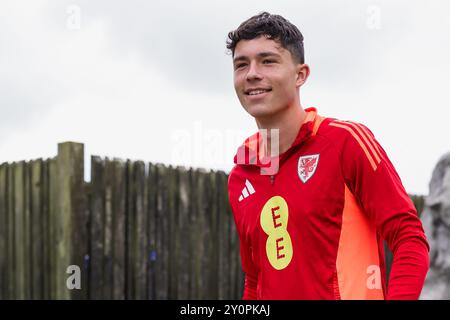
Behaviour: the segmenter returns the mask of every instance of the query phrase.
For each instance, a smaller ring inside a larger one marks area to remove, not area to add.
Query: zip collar
[[[264,156],[265,152],[264,151],[265,146],[263,137],[261,137],[259,130],[258,132],[247,138],[244,142],[238,149],[236,154],[234,157],[234,163],[241,165],[251,165],[263,168],[268,167],[273,162],[275,157]],[[313,107],[305,108],[306,116],[292,145],[283,153],[281,153],[278,159],[281,164],[293,148],[307,140],[311,137],[316,135],[321,122],[322,122],[323,118],[317,114],[317,109]]]

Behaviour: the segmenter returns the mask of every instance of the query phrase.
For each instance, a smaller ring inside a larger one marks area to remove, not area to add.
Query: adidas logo
[[[239,202],[246,198],[250,195],[255,193],[255,190],[252,185],[248,179],[246,179],[245,186],[243,189],[239,198]]]

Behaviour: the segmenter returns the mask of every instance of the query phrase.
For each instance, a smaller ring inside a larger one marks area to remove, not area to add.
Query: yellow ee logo
[[[287,230],[288,218],[288,206],[285,200],[279,196],[274,196],[267,201],[262,210],[260,217],[260,223],[263,230],[268,236],[266,243],[266,254],[270,263],[275,269],[280,270],[286,268],[289,264],[292,258],[293,253],[292,242],[289,234]]]

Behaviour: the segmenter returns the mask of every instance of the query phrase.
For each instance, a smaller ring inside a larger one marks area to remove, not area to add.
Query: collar
[[[238,149],[234,159],[234,164],[251,165],[255,165],[259,167],[267,167],[276,158],[276,161],[282,162],[293,148],[310,138],[310,137],[315,136],[321,123],[323,118],[317,114],[317,109],[313,107],[305,108],[306,116],[292,145],[283,153],[278,158],[274,157],[264,156],[265,152],[264,138],[259,131],[246,139],[242,145]]]

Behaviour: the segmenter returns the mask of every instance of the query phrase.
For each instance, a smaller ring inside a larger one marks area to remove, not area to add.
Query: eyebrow
[[[281,57],[280,55],[274,52],[269,51],[265,51],[257,54],[257,57],[262,58],[268,57],[270,56]],[[242,60],[248,60],[248,57],[246,56],[238,56],[233,59],[233,62],[236,62]]]

